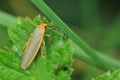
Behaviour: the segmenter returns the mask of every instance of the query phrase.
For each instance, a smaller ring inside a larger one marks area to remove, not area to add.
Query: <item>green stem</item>
[[[13,16],[4,12],[0,11],[0,24],[5,26],[8,27],[14,26],[16,23],[16,18]]]
[[[120,68],[120,64],[119,61],[111,57],[101,53],[97,51],[96,52],[95,50],[96,54],[98,54],[98,56],[102,59],[100,60],[105,61],[103,62],[107,64],[104,64],[108,66],[106,67],[102,67],[96,64],[96,61],[94,60],[89,56],[79,47],[74,43],[71,45],[75,48],[74,53],[74,57],[78,59],[91,65],[103,70],[108,70],[108,69],[112,71],[113,71]]]
[[[36,7],[40,10],[50,19],[60,28],[63,32],[77,44],[84,52],[94,60],[96,61],[96,64],[102,67],[105,67],[109,69],[109,66],[104,65],[107,64],[103,62],[105,61],[102,61],[100,57],[86,44],[81,40],[83,39],[81,39],[67,26],[54,12],[45,4],[43,0],[31,0]]]

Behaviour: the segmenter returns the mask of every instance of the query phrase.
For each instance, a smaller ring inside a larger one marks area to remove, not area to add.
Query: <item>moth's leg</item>
[[[26,43],[23,48],[25,50],[26,50],[32,38],[32,34],[30,34],[30,35],[27,42]]]
[[[41,49],[41,56],[43,60],[44,58],[44,51],[45,45],[45,41],[43,39]],[[50,35],[49,34],[45,34],[45,36],[50,37]]]
[[[50,35],[49,34],[45,34],[45,36],[50,37]]]
[[[41,56],[43,60],[44,58],[44,53],[45,41],[43,40],[41,48]]]

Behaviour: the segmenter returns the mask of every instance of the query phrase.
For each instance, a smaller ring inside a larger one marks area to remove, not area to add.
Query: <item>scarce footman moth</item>
[[[32,62],[37,54],[40,47],[43,41],[44,36],[45,32],[45,26],[46,28],[47,24],[43,23],[41,24],[37,27],[33,33],[32,35],[31,33],[31,35],[28,40],[28,41],[25,46],[24,49],[25,49],[25,53],[22,59],[21,66],[22,69],[24,70],[29,67],[29,66]]]

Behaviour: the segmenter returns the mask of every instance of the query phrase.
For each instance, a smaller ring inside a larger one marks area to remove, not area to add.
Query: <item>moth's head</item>
[[[47,24],[45,23],[43,23],[39,25],[39,28],[44,29],[46,28]]]

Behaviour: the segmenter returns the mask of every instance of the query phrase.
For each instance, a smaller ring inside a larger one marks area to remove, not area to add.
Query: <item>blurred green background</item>
[[[120,33],[120,0],[43,0],[45,1],[47,5],[49,5],[52,9],[60,18],[70,26],[72,30],[82,38],[88,45],[94,49],[98,50],[106,54],[114,57],[119,59],[120,57]],[[0,3],[0,11],[2,11],[17,17],[20,16],[26,17],[27,16],[33,18],[39,14],[44,15],[29,1],[31,0],[1,0]],[[99,74],[104,72],[76,59],[73,60],[75,60],[73,64],[74,71],[72,75],[72,80],[91,80],[92,77],[96,77]],[[0,25],[0,48],[4,48],[7,43],[8,39],[9,40],[7,32],[7,26]]]

